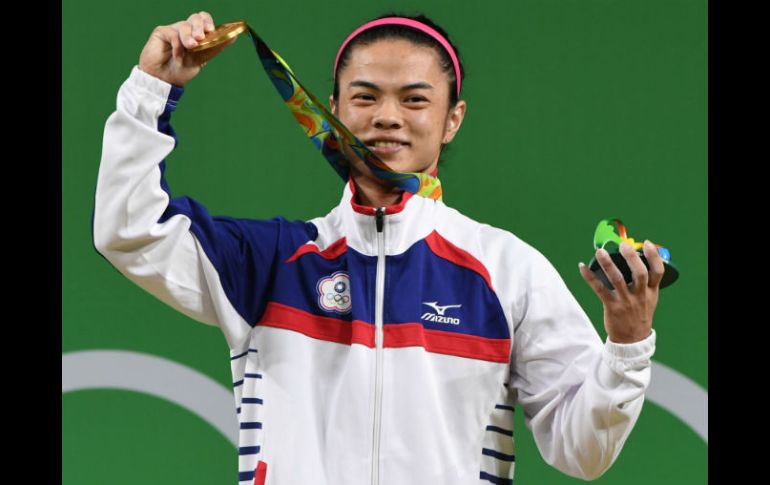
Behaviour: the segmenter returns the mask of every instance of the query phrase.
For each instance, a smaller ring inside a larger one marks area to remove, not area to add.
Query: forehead
[[[340,83],[342,88],[353,79],[361,79],[380,84],[392,83],[398,85],[421,81],[429,82],[436,88],[446,83],[448,77],[441,69],[439,56],[433,47],[418,45],[403,39],[383,39],[370,44],[354,46],[348,58],[345,68],[339,72]]]

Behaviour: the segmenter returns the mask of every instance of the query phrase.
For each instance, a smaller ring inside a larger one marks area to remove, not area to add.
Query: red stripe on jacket
[[[394,348],[419,346],[430,352],[502,363],[509,362],[510,339],[497,339],[446,331],[427,329],[419,323],[384,324],[384,348]],[[348,345],[357,343],[371,348],[375,347],[375,328],[373,324],[357,320],[351,322],[330,317],[315,315],[284,304],[269,302],[258,325],[284,329],[297,332],[316,339]]]

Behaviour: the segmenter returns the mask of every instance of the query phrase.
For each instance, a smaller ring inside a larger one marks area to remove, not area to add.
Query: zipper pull
[[[377,232],[383,232],[383,224],[384,208],[382,207],[378,207],[380,208],[376,208],[375,214],[376,220],[376,224]]]

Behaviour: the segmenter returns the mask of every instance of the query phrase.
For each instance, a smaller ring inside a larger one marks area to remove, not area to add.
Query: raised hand
[[[209,61],[237,39],[236,37],[218,46],[197,53],[188,51],[197,46],[199,41],[203,39],[206,34],[216,29],[212,16],[208,13],[203,11],[191,15],[187,20],[180,21],[170,25],[163,25],[155,28],[140,54],[139,68],[146,73],[172,84],[182,87],[198,74]]]

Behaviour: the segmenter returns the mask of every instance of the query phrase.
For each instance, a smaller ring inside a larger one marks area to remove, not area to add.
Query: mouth
[[[391,155],[400,151],[405,147],[409,146],[409,143],[401,140],[383,139],[370,139],[365,142],[368,149],[378,155]]]

